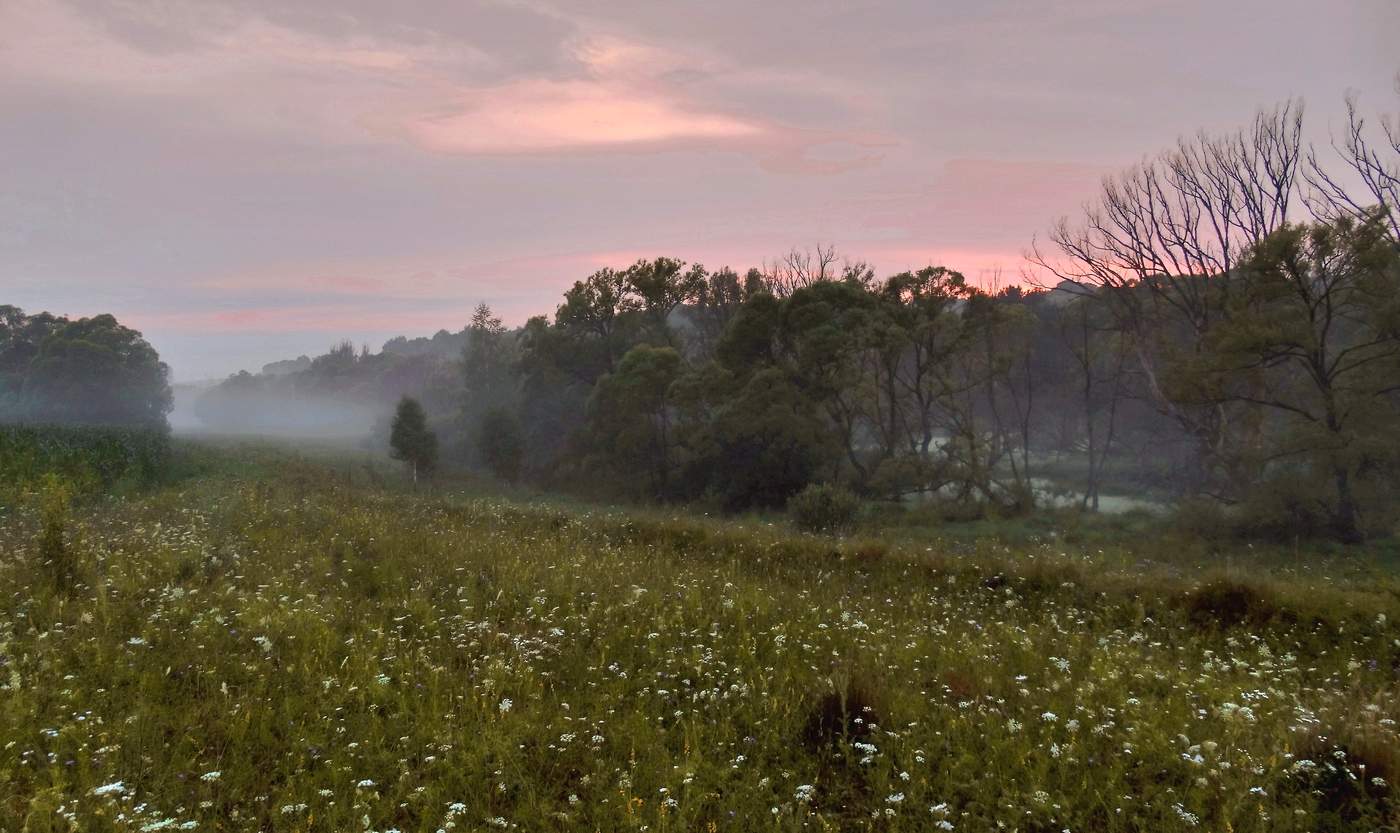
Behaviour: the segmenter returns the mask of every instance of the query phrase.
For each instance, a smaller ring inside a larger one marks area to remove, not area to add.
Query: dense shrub
[[[122,428],[0,424],[0,503],[12,501],[24,492],[32,490],[47,474],[62,477],[76,494],[81,494],[113,489],[124,484],[141,486],[153,483],[166,467],[169,457],[169,437],[164,431]]]
[[[1331,484],[1298,471],[1292,476],[1277,476],[1258,482],[1242,501],[1229,505],[1207,498],[1187,498],[1179,502],[1174,513],[1176,524],[1182,531],[1208,541],[1253,541],[1282,543],[1298,541],[1316,541],[1340,537],[1328,506],[1334,501]],[[1383,511],[1388,501],[1378,497],[1375,502],[1378,511],[1368,511],[1363,518],[1363,532],[1369,536],[1382,536],[1389,532],[1394,518],[1393,510]],[[1382,490],[1371,486],[1370,495],[1384,494]]]
[[[859,509],[859,499],[844,487],[827,484],[811,484],[795,495],[788,502],[788,514],[795,527],[807,532],[836,535],[849,532],[855,523]]]
[[[1267,590],[1255,584],[1227,577],[1218,577],[1202,584],[1185,594],[1183,603],[1192,622],[1201,627],[1232,627],[1246,624],[1263,625],[1276,620],[1292,617]]]

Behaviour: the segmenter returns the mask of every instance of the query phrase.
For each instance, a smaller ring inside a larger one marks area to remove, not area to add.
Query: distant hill
[[[468,340],[466,328],[458,332],[442,330],[430,337],[396,337],[386,342],[378,354],[344,341],[317,357],[302,356],[265,364],[259,373],[240,372],[203,390],[191,390],[190,421],[182,423],[194,430],[298,436],[363,436],[372,433],[403,394],[420,399],[432,415],[455,414],[460,361]]]

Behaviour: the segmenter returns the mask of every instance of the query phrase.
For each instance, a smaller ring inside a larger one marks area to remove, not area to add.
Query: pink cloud
[[[305,281],[305,285],[309,288],[323,289],[343,293],[378,293],[384,291],[386,287],[383,281],[379,279],[353,275],[321,275],[309,277]]]
[[[660,94],[608,82],[529,80],[467,94],[453,111],[421,117],[405,126],[411,140],[428,150],[445,153],[525,153],[600,146],[633,145],[697,139],[730,139],[754,136],[764,131],[762,127],[739,118],[718,113],[696,112]]]

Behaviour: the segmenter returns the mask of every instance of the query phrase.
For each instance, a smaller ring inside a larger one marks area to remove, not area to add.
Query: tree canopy
[[[120,426],[163,429],[172,404],[168,369],[152,346],[138,332],[121,324],[109,314],[74,320],[42,313],[30,317],[14,306],[0,306],[0,420]]]

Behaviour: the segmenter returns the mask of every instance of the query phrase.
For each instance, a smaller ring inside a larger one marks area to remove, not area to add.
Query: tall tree
[[[1233,454],[1254,455],[1252,475],[1267,474],[1271,467],[1295,461],[1323,477],[1330,531],[1342,540],[1358,541],[1363,535],[1363,508],[1357,494],[1357,479],[1370,471],[1391,472],[1400,438],[1400,409],[1394,395],[1400,391],[1400,251],[1389,238],[1385,211],[1377,210],[1360,221],[1344,215],[1332,223],[1285,226],[1258,244],[1236,273],[1236,289],[1228,303],[1228,314],[1203,334],[1202,349],[1191,362],[1180,363],[1166,380],[1172,397],[1187,403],[1239,403],[1273,428],[1262,445],[1231,450]]]
[[[1154,402],[1197,442],[1199,467],[1190,475],[1188,489],[1199,492],[1231,487],[1215,480],[1230,444],[1250,441],[1238,434],[1249,427],[1237,422],[1238,410],[1221,403],[1193,406],[1171,399],[1161,385],[1165,366],[1199,349],[1202,335],[1227,309],[1237,266],[1255,244],[1285,224],[1297,199],[1302,156],[1302,105],[1290,101],[1272,111],[1260,112],[1248,128],[1220,136],[1202,134],[1180,141],[1176,148],[1105,181],[1101,195],[1076,226],[1064,219],[1049,232],[1050,249],[1034,247],[1029,259],[1048,274],[1109,306],[1122,328],[1129,330],[1136,363]]]
[[[669,323],[672,313],[682,305],[694,301],[706,287],[707,272],[702,265],[696,264],[686,271],[684,262],[671,258],[661,257],[650,261],[640,260],[624,272],[628,289],[636,299],[637,306],[644,319],[649,336],[659,343],[678,347],[675,335]]]
[[[467,340],[462,352],[461,364],[463,381],[462,416],[465,425],[474,426],[487,411],[499,408],[514,408],[517,399],[516,354],[514,339],[488,305],[481,302],[475,310],[467,329]]]

